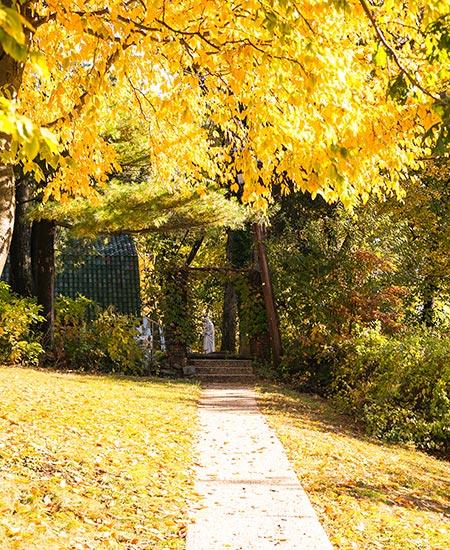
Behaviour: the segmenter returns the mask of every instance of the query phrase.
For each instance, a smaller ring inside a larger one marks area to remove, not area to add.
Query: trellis
[[[114,305],[119,312],[137,316],[141,316],[141,303],[138,255],[132,238],[127,235],[112,235],[105,243],[104,239],[99,239],[94,245],[91,252],[86,255],[80,265],[76,265],[80,255],[65,255],[65,261],[62,271],[56,274],[56,293],[74,298],[79,294],[87,297],[103,307]]]

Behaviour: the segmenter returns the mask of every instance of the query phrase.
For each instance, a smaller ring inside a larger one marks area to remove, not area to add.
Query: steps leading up
[[[251,359],[231,358],[215,358],[205,356],[204,358],[188,358],[188,362],[187,373],[203,382],[253,382],[254,376]]]

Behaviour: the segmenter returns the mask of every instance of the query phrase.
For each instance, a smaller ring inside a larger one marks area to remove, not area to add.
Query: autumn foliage
[[[111,0],[106,5],[69,0],[20,2],[10,8],[1,4],[2,43],[5,53],[25,64],[23,77],[3,86],[12,90],[15,111],[2,119],[20,125],[15,115],[28,117],[36,128],[50,129],[58,139],[60,154],[46,153],[31,129],[13,136],[24,148],[24,168],[44,177],[37,162],[39,153],[57,169],[49,184],[48,193],[88,193],[91,182],[103,183],[115,165],[114,152],[102,136],[104,121],[126,110],[152,130],[148,145],[157,174],[169,182],[176,166],[182,166],[187,178],[218,180],[234,185],[236,172],[243,173],[244,200],[256,203],[269,196],[272,182],[289,177],[297,187],[349,205],[370,191],[396,190],[406,169],[417,166],[418,157],[430,153],[431,141],[418,139],[442,118],[431,106],[443,103],[449,77],[444,44],[445,24],[436,30],[436,21],[445,21],[445,3],[407,1],[400,10],[391,0],[375,7],[363,0],[294,3],[284,0],[268,4],[253,0],[243,2],[150,2]],[[14,160],[14,155],[4,155],[4,160]]]

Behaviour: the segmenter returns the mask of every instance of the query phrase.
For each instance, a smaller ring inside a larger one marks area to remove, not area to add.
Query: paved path
[[[308,498],[301,487],[279,440],[257,408],[254,389],[240,387],[212,386],[203,390],[199,413],[201,429],[198,444],[199,464],[197,468],[196,490],[202,495],[201,509],[194,511],[194,522],[187,528],[187,550],[267,550],[271,549],[308,550],[328,550],[331,545],[313,510]]]

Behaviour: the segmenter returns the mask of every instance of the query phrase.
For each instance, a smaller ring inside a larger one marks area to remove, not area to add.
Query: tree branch
[[[387,41],[382,31],[379,27],[375,18],[368,6],[366,0],[359,0],[359,1],[376,34],[381,42],[389,53],[399,69],[407,78],[411,83],[423,92],[423,93],[437,102],[441,103],[442,101],[440,97],[436,96],[421,85],[415,77],[411,75],[407,69],[403,66],[394,49]]]
[[[172,27],[163,20],[157,20],[155,21],[172,32],[176,34],[187,36],[197,36],[207,44],[216,50],[220,50],[222,44],[218,45],[206,38],[206,36],[199,31],[184,31],[176,29]]]
[[[72,119],[76,113],[80,113],[86,103],[87,100],[91,93],[87,91],[79,96],[78,101],[73,107],[70,111],[63,115],[42,126],[49,128],[53,127],[60,122],[67,118]],[[104,77],[107,73],[114,62],[118,58],[119,54],[132,44],[125,45],[124,44],[122,48],[118,48],[111,54],[107,60],[105,65],[105,69],[102,76]]]

